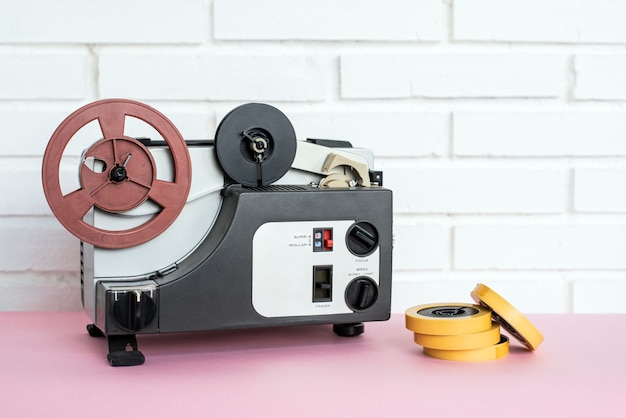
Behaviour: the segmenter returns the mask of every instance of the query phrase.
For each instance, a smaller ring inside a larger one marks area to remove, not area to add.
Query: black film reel
[[[267,104],[249,103],[235,108],[224,117],[218,126],[215,137],[215,144],[218,160],[222,168],[231,179],[245,186],[263,186],[271,184],[282,177],[289,169],[295,157],[297,143],[294,129],[288,118],[279,110]]]

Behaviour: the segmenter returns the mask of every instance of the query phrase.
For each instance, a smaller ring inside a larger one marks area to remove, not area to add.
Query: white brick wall
[[[418,157],[443,156],[448,135],[449,119],[446,113],[423,112],[415,111],[354,111],[342,109],[322,112],[313,110],[301,111],[293,111],[289,116],[291,121],[298,130],[310,138],[332,138],[348,140],[352,142],[354,146],[371,148],[377,157]],[[388,139],[393,139],[394,146],[390,148]]]
[[[332,65],[333,58],[299,54],[250,54],[244,55],[186,54],[173,52],[156,54],[104,52],[99,57],[99,85],[101,95],[108,97],[117,97],[125,94],[143,100],[181,100],[244,101],[248,100],[265,101],[320,101],[329,95],[325,84]]]
[[[391,170],[386,176],[386,185],[394,190],[406,190],[410,193],[399,193],[394,200],[395,211],[412,213],[469,214],[500,213],[559,213],[564,209],[567,193],[567,177],[563,170],[506,169],[470,169],[450,167],[433,169],[407,168]]]
[[[469,301],[469,290],[479,281],[489,284],[525,312],[625,312],[626,280],[626,43],[626,3],[612,0],[321,0],[198,0],[18,1],[0,0],[0,285],[0,310],[79,309],[77,241],[54,220],[42,194],[40,175],[41,158],[48,139],[63,118],[82,104],[112,96],[146,101],[170,117],[187,138],[212,138],[219,117],[238,104],[250,101],[268,102],[281,108],[292,120],[299,137],[336,138],[373,149],[395,198],[394,312],[415,304],[444,301]],[[64,166],[63,176],[73,177],[74,167]],[[78,143],[69,152],[76,157],[82,148]]]
[[[626,29],[621,23],[626,11],[626,3],[613,0],[522,0],[454,0],[454,39],[489,41],[536,42],[588,43],[626,43]]]
[[[29,51],[25,52],[0,52],[0,99],[5,100],[18,99],[81,99],[85,97],[86,58],[87,54],[83,51],[63,53],[54,53]]]
[[[576,57],[575,65],[576,79],[576,86],[574,92],[575,98],[579,100],[622,100],[626,99],[626,57],[622,54],[581,54]]]
[[[15,44],[99,44],[103,43],[138,44],[178,44],[185,43],[202,44],[207,37],[209,25],[208,3],[202,0],[187,0],[180,2],[165,0],[136,0],[129,2],[122,0],[97,0],[86,2],[71,0],[58,0],[54,2],[43,0],[15,1],[3,0],[0,9],[0,38],[3,42]]]
[[[506,54],[477,52],[473,53],[379,53],[344,54],[341,59],[341,97],[347,99],[377,98],[410,98],[415,97],[438,98],[460,98],[473,97],[477,98],[516,97],[557,97],[561,91],[563,82],[562,76],[565,66],[565,57],[560,54],[510,53]],[[385,78],[380,78],[381,73],[388,74]]]
[[[575,199],[574,204],[575,210],[579,212],[626,212],[626,193],[622,193],[626,188],[626,170],[622,169],[586,169],[582,168],[575,171],[575,188],[574,195]]]
[[[270,0],[261,2],[252,0],[215,0],[214,10],[215,38],[222,40],[305,40],[386,41],[440,41],[443,34],[443,15],[440,2],[436,0],[415,1],[411,0],[364,1],[358,0],[318,0],[314,2],[283,0]]]
[[[460,270],[519,270],[523,269],[534,270],[626,270],[626,257],[622,257],[622,250],[626,244],[626,226],[604,225],[520,225],[510,226],[494,225],[482,226],[456,226],[454,233],[454,268]]]
[[[577,111],[569,112],[556,111],[506,112],[475,111],[467,112],[463,111],[454,113],[454,154],[458,156],[538,157],[595,157],[626,156],[626,119],[621,111],[612,112]],[[597,134],[600,126],[603,134]]]

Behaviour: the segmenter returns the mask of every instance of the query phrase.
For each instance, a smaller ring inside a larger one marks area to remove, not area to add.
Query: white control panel
[[[351,233],[355,234],[354,230],[355,222],[350,220],[335,221],[279,222],[267,223],[258,228],[253,239],[252,282],[252,302],[256,311],[266,317],[282,317],[350,313],[367,307],[354,308],[362,299],[366,305],[375,301],[379,279],[379,250],[375,241],[370,251],[365,254],[361,251],[355,253],[349,248],[347,236]],[[347,300],[345,292],[351,286],[351,297]],[[349,299],[356,299],[356,303],[351,303]]]

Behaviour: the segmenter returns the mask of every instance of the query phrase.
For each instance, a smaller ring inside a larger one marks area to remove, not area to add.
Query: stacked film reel
[[[423,352],[428,356],[440,359],[459,361],[480,361],[493,360],[505,357],[509,351],[509,338],[499,332],[502,327],[532,352],[543,342],[543,335],[534,327],[530,321],[501,296],[484,284],[477,284],[470,294],[476,304],[454,303],[446,303],[415,306],[405,310],[406,328],[414,333],[414,342],[423,347]]]

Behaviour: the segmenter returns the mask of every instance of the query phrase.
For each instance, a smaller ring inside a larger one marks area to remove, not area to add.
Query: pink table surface
[[[84,327],[89,322],[83,312],[55,313],[0,313],[0,415],[4,417],[75,416],[104,417],[195,417],[222,416],[335,417],[460,416],[528,417],[534,416],[626,417],[626,315],[528,315],[545,336],[545,341],[534,354],[512,341],[510,354],[503,359],[478,363],[452,362],[425,357],[405,328],[403,315],[394,315],[390,321],[365,324],[365,334],[355,338],[338,338],[325,326],[142,336],[138,337],[139,347],[147,358],[143,366],[112,368],[106,361],[106,340],[88,337]]]

